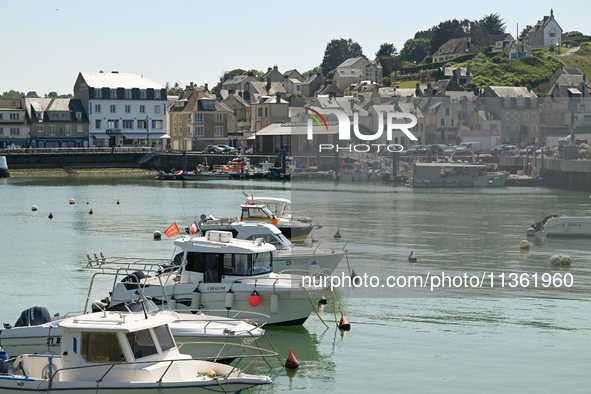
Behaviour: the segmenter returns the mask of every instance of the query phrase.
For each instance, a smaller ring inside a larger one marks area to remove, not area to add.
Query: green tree
[[[317,66],[303,73],[302,74],[303,77],[307,79],[309,77],[312,75],[315,75],[320,72],[321,73],[322,71],[320,66]]]
[[[57,93],[58,92],[53,91],[51,92],[49,92],[46,97],[49,98],[57,98],[59,97]]]
[[[396,55],[397,50],[396,49],[393,44],[387,43],[383,43],[375,54],[376,58],[383,57],[390,57]]]
[[[496,35],[505,33],[506,26],[499,14],[493,13],[485,16],[476,23],[481,27],[482,27],[488,31],[489,35]]]
[[[181,88],[178,82],[175,82],[174,86],[171,89],[170,84],[167,80],[165,87],[167,91],[167,95],[175,96],[178,95],[178,94],[181,89]]]
[[[391,78],[386,76],[387,77],[383,77],[381,81],[381,85],[388,87],[392,85],[392,81]]]
[[[491,38],[489,33],[487,29],[480,25],[476,22],[471,22],[470,25],[469,35],[471,38],[471,43],[476,46],[482,50],[487,46],[492,45]]]
[[[331,70],[335,70],[341,63],[350,58],[359,57],[364,56],[360,45],[356,42],[354,42],[350,39],[347,40],[342,38],[340,39],[333,39],[327,44],[322,62],[320,66],[322,70],[322,73],[325,77]]]
[[[222,87],[223,82],[232,77],[236,76],[245,75],[252,71],[254,77],[261,77],[264,73],[258,70],[251,70],[236,69],[224,72],[222,75],[220,75],[218,84],[211,89],[211,93],[216,93],[220,91]]]
[[[3,93],[1,97],[3,99],[20,99],[24,93],[19,92],[14,90],[10,90]]]
[[[431,46],[428,52],[431,54],[435,52],[438,48],[451,39],[465,37],[467,34],[464,27],[465,25],[464,21],[461,22],[456,19],[445,21],[425,31],[420,31],[415,34],[415,39],[424,38],[430,40]]]
[[[401,55],[406,61],[420,63],[426,56],[430,55],[430,52],[432,44],[428,39],[424,38],[418,38],[416,39],[410,39],[406,41],[402,50],[401,51]]]

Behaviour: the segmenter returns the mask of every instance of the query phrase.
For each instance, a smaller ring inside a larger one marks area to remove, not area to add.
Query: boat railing
[[[87,370],[101,368],[108,368],[96,381],[97,385],[96,388],[98,393],[100,383],[114,370],[117,371],[120,367],[129,366],[142,366],[140,365],[153,366],[159,364],[168,364],[159,379],[153,382],[159,384],[163,382],[166,375],[174,363],[185,363],[189,361],[207,361],[214,362],[218,359],[231,358],[228,356],[217,356],[194,358],[172,359],[138,361],[126,362],[100,363],[58,368],[53,372],[51,366],[55,366],[52,362],[52,358],[60,358],[60,355],[50,354],[42,354],[40,355],[27,355],[25,356],[43,357],[47,357],[49,362],[47,378],[49,385],[46,392],[51,392],[52,383],[59,380],[63,372],[79,370]],[[242,344],[226,343],[227,346],[239,347],[259,353],[251,354],[245,354],[230,357],[238,360],[231,368],[230,372],[222,375],[216,374],[212,376],[217,380],[228,378],[237,370],[239,377],[256,359],[263,359],[271,369],[272,367],[266,359],[270,357],[279,357],[277,352],[262,348]],[[17,372],[20,368],[25,378],[38,378],[40,377],[29,376],[22,362],[17,360],[20,356],[13,359],[20,364],[17,368],[12,368],[12,371]],[[238,369],[238,364],[244,359],[253,359],[244,369]],[[211,342],[194,342],[196,344],[211,344]],[[207,376],[206,371],[202,374],[196,376]],[[14,377],[19,377],[12,372],[10,375]],[[186,342],[183,344],[192,344],[193,342]]]
[[[253,328],[246,330],[227,332],[231,335],[242,332],[248,332],[252,333],[255,329],[264,327],[270,321],[270,316],[259,312],[238,310],[230,309],[232,310],[222,309],[190,309],[191,315],[206,315],[208,318],[208,322],[205,327],[206,329],[211,323],[226,322],[228,318],[243,321],[254,326]],[[178,315],[182,318],[178,321],[184,321],[191,322],[191,319],[183,319],[183,313],[187,311],[186,309],[180,310],[172,310],[175,312],[182,312]],[[216,315],[225,315],[223,319],[215,320]]]

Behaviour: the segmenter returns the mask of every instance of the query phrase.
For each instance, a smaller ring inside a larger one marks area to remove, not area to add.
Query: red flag
[[[165,235],[169,238],[179,233],[179,229],[176,223],[173,223],[170,227],[165,230]]]

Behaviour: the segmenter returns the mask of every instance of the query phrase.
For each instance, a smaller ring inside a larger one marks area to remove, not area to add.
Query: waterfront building
[[[80,72],[74,86],[74,96],[82,102],[89,118],[89,145],[100,147],[151,147],[161,151],[165,145],[166,135],[167,93],[165,87],[150,80],[139,74],[121,73],[115,71],[108,73],[102,71],[97,73],[89,72]]]
[[[25,109],[23,108],[21,99],[0,99],[0,149],[5,148],[25,148],[30,146],[30,138],[29,140],[30,126],[25,114]]]

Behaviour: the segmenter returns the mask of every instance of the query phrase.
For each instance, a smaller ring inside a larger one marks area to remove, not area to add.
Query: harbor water
[[[418,190],[392,184],[303,181],[292,182],[211,180],[198,182],[156,182],[150,177],[67,177],[59,178],[0,178],[0,295],[0,322],[14,324],[23,310],[37,305],[46,306],[53,315],[83,310],[92,273],[83,269],[88,256],[171,258],[175,252],[172,238],[155,241],[152,235],[176,222],[182,230],[204,214],[220,217],[239,216],[244,191],[260,196],[291,198],[294,211],[310,214],[323,227],[312,234],[322,248],[346,249],[348,253],[333,275],[340,278],[350,277],[353,271],[367,281],[357,286],[335,286],[337,313],[343,312],[353,328],[349,331],[336,330],[332,301],[318,310],[329,329],[313,313],[303,326],[267,328],[268,336],[284,361],[291,347],[301,366],[294,372],[255,364],[256,372],[268,373],[275,383],[251,391],[275,394],[288,391],[329,392],[474,393],[520,392],[535,393],[588,393],[591,343],[591,240],[525,236],[525,229],[548,214],[591,216],[591,201],[588,194],[541,188],[516,187]],[[91,299],[107,296],[113,283],[99,279]],[[551,255],[571,256],[572,266],[552,267],[549,262]],[[425,281],[426,286],[408,286],[411,276]],[[532,244],[525,252],[518,245],[527,238]],[[412,250],[418,261],[407,259]],[[444,279],[435,287],[433,277]],[[333,238],[338,229],[342,239]]]

